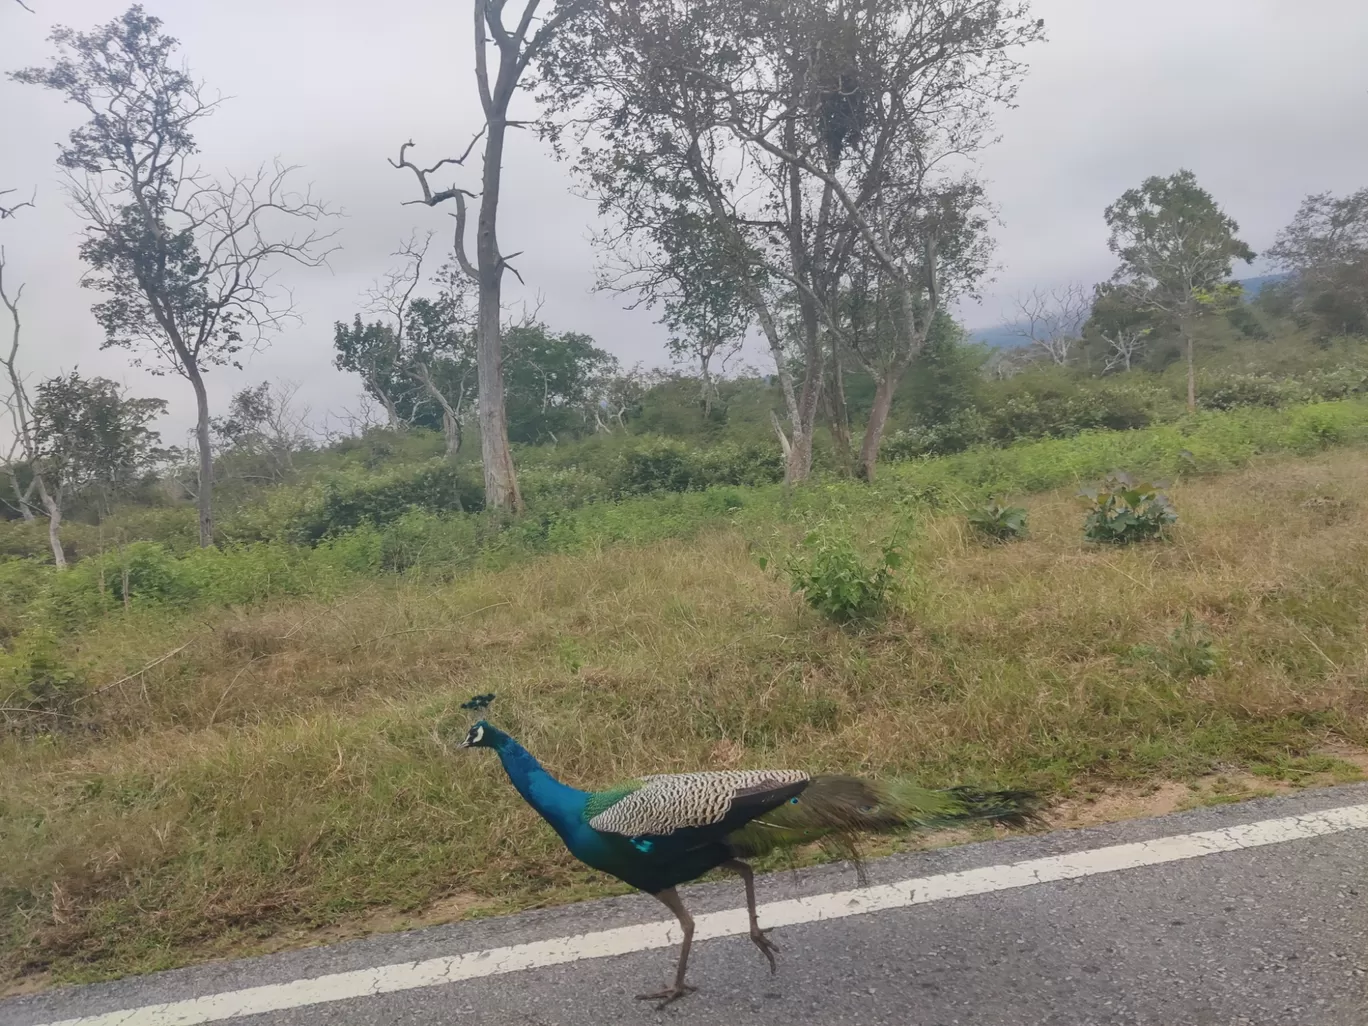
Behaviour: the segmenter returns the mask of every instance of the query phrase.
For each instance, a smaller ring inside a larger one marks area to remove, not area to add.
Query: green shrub
[[[996,500],[991,500],[988,504],[977,509],[971,510],[967,517],[967,521],[975,533],[985,540],[996,542],[1003,542],[1022,539],[1027,536],[1027,511],[1021,506],[1004,506]]]
[[[978,410],[970,408],[958,411],[946,421],[928,425],[919,425],[893,432],[880,447],[880,459],[889,462],[897,462],[927,456],[945,455],[960,452],[989,440],[989,427],[987,419]]]
[[[483,509],[483,486],[479,468],[464,464],[458,465],[439,459],[384,475],[359,477],[341,475],[325,482],[310,505],[297,513],[289,530],[295,540],[314,545],[325,537],[367,523],[381,528],[417,508],[433,512],[476,511]]]
[[[471,566],[482,542],[476,519],[467,515],[455,514],[440,515],[423,510],[411,510],[380,532],[380,570],[392,572],[418,571],[427,576],[446,576],[459,568]]]
[[[867,621],[879,617],[887,611],[890,595],[903,560],[900,543],[896,534],[882,545],[876,559],[861,553],[848,530],[824,521],[808,532],[802,541],[803,553],[788,560],[784,567],[795,593],[801,591],[808,605],[836,623],[845,624]],[[762,558],[762,568],[768,564]]]
[[[1100,488],[1086,491],[1081,495],[1091,504],[1085,520],[1083,534],[1088,541],[1107,544],[1126,544],[1159,538],[1178,518],[1166,494],[1158,487],[1149,483],[1132,481],[1128,475],[1117,473],[1108,478]]]
[[[1165,675],[1179,679],[1210,676],[1219,669],[1223,660],[1223,653],[1215,644],[1205,626],[1195,619],[1190,611],[1185,614],[1183,623],[1172,631],[1162,646],[1136,645],[1131,650],[1131,657],[1156,665]]]
[[[571,509],[609,498],[609,485],[602,476],[577,466],[553,467],[532,465],[519,470],[519,488],[526,504],[531,510]]]
[[[59,713],[67,709],[75,698],[85,690],[85,685],[76,671],[63,660],[57,633],[47,628],[31,628],[14,637],[10,644],[0,649],[0,710],[0,722],[22,722],[22,710]]]
[[[1001,394],[994,396],[992,405],[982,412],[987,421],[986,434],[990,441],[1005,444],[1024,439],[1071,436],[1089,429],[1130,430],[1147,426],[1154,422],[1156,406],[1160,400],[1160,390],[1122,382],[1085,383],[1041,372],[1023,375],[1002,384]]]
[[[682,442],[662,438],[650,440],[639,446],[621,453],[612,480],[613,492],[619,496],[636,495],[659,491],[681,492],[689,490],[694,484],[694,469],[689,448]]]
[[[1290,424],[1287,437],[1291,448],[1298,452],[1312,452],[1344,441],[1346,437],[1346,427],[1344,423],[1343,410],[1333,408],[1327,404],[1315,404],[1295,412]]]
[[[1265,375],[1254,375],[1244,374],[1203,380],[1198,385],[1198,406],[1204,409],[1228,410],[1246,406],[1257,406],[1277,408],[1301,398],[1301,391],[1294,382],[1281,381]]]

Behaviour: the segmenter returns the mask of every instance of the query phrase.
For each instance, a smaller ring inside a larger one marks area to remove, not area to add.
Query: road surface
[[[161,1026],[228,1021],[264,1026],[488,1024],[492,1026],[609,1026],[621,1023],[756,1026],[1141,1026],[1363,1026],[1368,1020],[1368,785],[1352,785],[1150,819],[883,859],[870,864],[867,889],[842,865],[761,878],[761,920],[781,948],[778,976],[772,976],[744,933],[740,882],[701,885],[683,892],[699,926],[689,977],[700,991],[660,1012],[631,996],[663,985],[673,968],[677,936],[665,910],[649,898],[635,896],[165,973],[0,1002],[2,1026]]]

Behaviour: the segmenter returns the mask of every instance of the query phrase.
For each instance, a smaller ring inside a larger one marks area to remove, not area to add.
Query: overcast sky
[[[996,279],[981,303],[958,311],[971,328],[1001,323],[1015,293],[1030,286],[1097,281],[1111,273],[1101,210],[1142,178],[1188,166],[1241,226],[1245,240],[1261,252],[1310,191],[1343,193],[1368,185],[1368,4],[1361,0],[1034,0],[1050,37],[1027,54],[1031,69],[1014,108],[1000,117],[1001,140],[982,160],[991,199],[1000,207]],[[283,272],[304,322],[288,328],[242,372],[214,370],[210,382],[212,402],[221,410],[234,389],[266,379],[294,379],[317,416],[355,404],[360,382],[331,368],[332,323],[352,316],[366,287],[390,265],[393,249],[415,229],[450,230],[446,212],[399,204],[413,195],[413,179],[385,163],[411,137],[419,160],[445,156],[464,144],[479,118],[470,63],[469,0],[236,0],[232,3],[148,0],[197,76],[233,99],[197,131],[206,168],[248,169],[275,156],[305,166],[300,177],[345,213],[330,270]],[[79,289],[78,222],[65,208],[52,160],[78,114],[49,92],[4,81],[0,88],[0,187],[37,188],[38,207],[0,225],[13,276],[26,281],[24,364],[35,377],[78,366],[172,401],[168,442],[186,425],[193,405],[186,382],[131,368],[124,353],[99,351],[101,333],[89,312],[92,295]],[[647,311],[628,312],[611,296],[592,294],[594,255],[587,240],[593,207],[570,194],[567,174],[534,139],[516,135],[507,154],[500,231],[504,250],[526,252],[517,262],[531,292],[544,296],[542,316],[554,329],[586,332],[625,363],[664,364],[661,332]],[[6,0],[0,4],[0,71],[41,63],[51,51],[45,37],[55,22],[86,30],[123,12],[125,0],[28,0],[35,15]],[[521,297],[515,280],[505,296]]]

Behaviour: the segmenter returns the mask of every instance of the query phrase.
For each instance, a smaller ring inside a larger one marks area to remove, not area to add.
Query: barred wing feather
[[[631,837],[668,836],[678,831],[717,825],[738,818],[736,814],[745,811],[742,822],[771,809],[801,792],[811,778],[807,772],[745,770],[656,775],[641,778],[640,785],[589,819],[589,826],[598,831]]]

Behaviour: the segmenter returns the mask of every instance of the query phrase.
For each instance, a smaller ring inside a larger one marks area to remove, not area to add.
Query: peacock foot
[[[661,1009],[689,993],[696,991],[696,987],[681,983],[655,993],[637,995],[637,1000],[656,1001],[660,1002],[657,1008]]]
[[[781,949],[771,941],[765,931],[757,929],[750,933],[751,939],[768,961],[772,975],[777,973],[777,964],[774,956]]]

